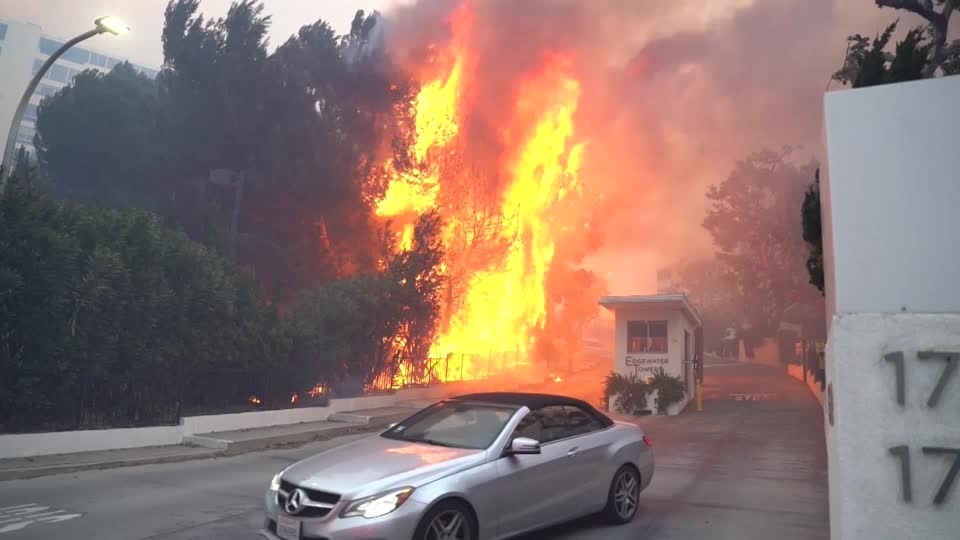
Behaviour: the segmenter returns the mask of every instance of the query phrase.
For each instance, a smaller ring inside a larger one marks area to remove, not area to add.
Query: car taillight
[[[653,444],[652,445],[652,440],[647,435],[643,435],[643,441],[646,445],[648,448],[652,448]]]

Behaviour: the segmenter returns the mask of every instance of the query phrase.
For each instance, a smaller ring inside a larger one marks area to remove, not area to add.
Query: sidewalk
[[[334,439],[345,435],[380,431],[391,423],[401,420],[417,410],[419,404],[411,403],[395,407],[333,414],[329,421],[276,426],[236,431],[201,434],[186,438],[188,444],[37,456],[25,458],[0,459],[0,481],[32,478],[88,470],[95,470],[151,464],[170,463],[201,459],[231,456],[273,448],[300,446],[314,441]]]

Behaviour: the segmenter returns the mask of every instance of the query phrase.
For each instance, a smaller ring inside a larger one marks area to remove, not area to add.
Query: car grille
[[[307,488],[299,487],[307,495],[308,501],[304,501],[305,503],[299,512],[293,515],[306,518],[313,517],[323,517],[330,513],[335,505],[340,501],[341,496],[337,494]],[[285,506],[289,494],[299,488],[289,481],[281,480],[280,489],[277,493],[277,503],[281,510],[287,513]]]

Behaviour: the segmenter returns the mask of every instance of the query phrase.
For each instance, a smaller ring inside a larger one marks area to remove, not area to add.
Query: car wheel
[[[473,514],[465,504],[454,500],[447,500],[437,504],[422,518],[416,530],[413,540],[477,540],[478,536],[477,526],[473,518]]]
[[[615,474],[609,490],[607,504],[603,513],[608,522],[619,525],[631,522],[637,513],[641,479],[637,469],[629,465],[624,465]]]

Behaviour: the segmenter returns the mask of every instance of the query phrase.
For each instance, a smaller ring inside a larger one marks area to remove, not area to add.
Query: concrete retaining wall
[[[344,399],[331,399],[328,407],[313,407],[250,412],[231,414],[184,417],[181,421],[184,436],[215,432],[239,430],[326,420],[333,413],[389,407],[405,402],[421,400],[439,399],[449,394],[450,389],[443,386],[401,390],[396,393]]]
[[[239,430],[326,420],[332,413],[390,407],[406,403],[417,407],[423,401],[438,400],[465,389],[460,383],[426,388],[407,389],[391,394],[342,399],[332,399],[329,406],[189,417],[182,418],[180,425],[174,426],[54,432],[46,433],[0,435],[0,459],[27,457],[56,454],[182,444],[185,437],[204,433]]]
[[[806,384],[819,403],[823,406],[824,402],[823,393],[820,385],[814,378],[813,372],[809,371],[808,370]],[[792,377],[802,382],[803,380],[803,366],[796,364],[787,364],[787,373]]]
[[[140,428],[93,430],[24,434],[0,435],[0,459],[113,449],[120,449],[181,444],[182,432],[181,426],[141,427]]]

